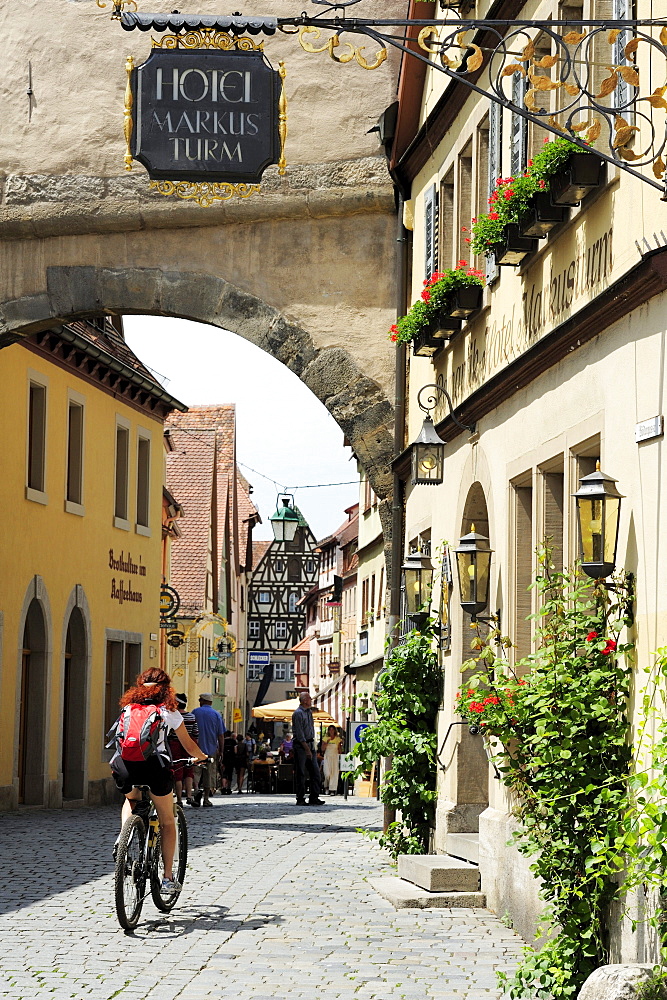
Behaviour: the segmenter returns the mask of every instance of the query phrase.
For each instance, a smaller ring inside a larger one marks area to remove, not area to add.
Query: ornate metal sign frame
[[[219,49],[225,51],[264,52],[264,41],[257,43],[251,38],[211,27],[202,26],[194,30],[186,30],[182,33],[167,33],[158,39],[151,37],[151,49]],[[234,197],[245,199],[260,192],[260,184],[221,182],[201,182],[178,180],[150,180],[149,188],[164,196],[175,196],[180,199],[193,201],[203,207],[209,207],[217,201],[227,201]],[[134,98],[132,78],[135,65],[133,56],[128,56],[125,65],[127,79],[124,100],[124,133],[126,148],[124,157],[125,169],[130,172],[133,167],[132,142]],[[287,137],[287,100],[285,88],[286,69],[284,61],[278,63],[278,72],[280,79],[280,91],[278,105],[278,128],[280,151],[277,167],[279,177],[286,174],[285,146]],[[115,11],[114,17],[120,16],[121,11]],[[134,0],[126,0],[136,8]],[[105,6],[100,0],[96,0],[100,6]]]

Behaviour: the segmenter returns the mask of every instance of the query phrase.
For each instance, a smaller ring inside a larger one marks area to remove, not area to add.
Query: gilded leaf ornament
[[[357,47],[347,41],[341,41],[337,33],[330,37],[322,45],[318,46],[309,41],[306,36],[311,34],[317,41],[322,35],[321,29],[313,26],[306,26],[299,29],[299,42],[303,50],[310,53],[317,53],[328,52],[332,60],[341,64],[345,64],[355,60],[360,67],[366,70],[372,70],[377,68],[387,59],[387,49],[383,48],[377,51],[374,62],[368,62],[363,54],[365,46]],[[347,48],[341,55],[336,51],[342,45]]]
[[[151,190],[165,196],[175,196],[180,199],[193,201],[203,207],[209,207],[216,201],[226,202],[234,197],[245,199],[260,191],[260,185],[256,184],[208,183],[198,183],[186,181],[151,181],[149,186]]]

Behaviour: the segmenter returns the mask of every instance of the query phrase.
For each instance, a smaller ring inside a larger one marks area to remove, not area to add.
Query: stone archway
[[[388,398],[386,379],[375,379],[364,371],[358,352],[338,345],[320,346],[303,326],[286,318],[278,309],[220,277],[204,272],[131,267],[115,268],[78,266],[47,266],[44,290],[0,303],[0,348],[24,336],[60,324],[70,319],[105,314],[148,314],[185,318],[232,330],[285,364],[308,386],[334,417],[366,471],[378,497],[388,498],[391,488],[393,408]]]

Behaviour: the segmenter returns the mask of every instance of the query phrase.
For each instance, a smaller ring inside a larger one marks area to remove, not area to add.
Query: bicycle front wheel
[[[166,893],[162,891],[161,885],[164,872],[164,868],[161,851],[161,839],[158,834],[150,878],[151,894],[156,907],[163,912],[171,912],[179,897],[180,891]],[[183,810],[180,805],[176,805],[176,844],[173,865],[173,873],[181,888],[184,883],[187,865],[188,843],[187,825]]]
[[[121,927],[126,930],[133,930],[137,925],[143,903],[146,880],[144,868],[144,857],[146,833],[144,824],[139,816],[131,816],[123,826],[117,849],[114,883],[116,912]]]

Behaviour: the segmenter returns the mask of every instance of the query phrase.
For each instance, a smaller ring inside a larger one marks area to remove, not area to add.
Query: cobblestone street
[[[117,810],[23,811],[0,816],[0,930],[4,944],[0,961],[0,997],[24,1000],[34,997],[157,1000],[236,997],[245,1000],[415,1000],[455,998],[474,1000],[499,997],[494,970],[511,967],[523,944],[515,933],[485,910],[395,910],[367,886],[366,877],[388,872],[386,858],[374,843],[355,832],[358,826],[378,826],[382,814],[376,802],[331,800],[321,809],[296,808],[289,797],[235,796],[214,799],[214,809],[187,812],[191,845],[187,881],[178,906],[168,918],[159,914],[148,897],[135,935],[127,936],[119,929],[113,908],[111,847],[116,834]]]

